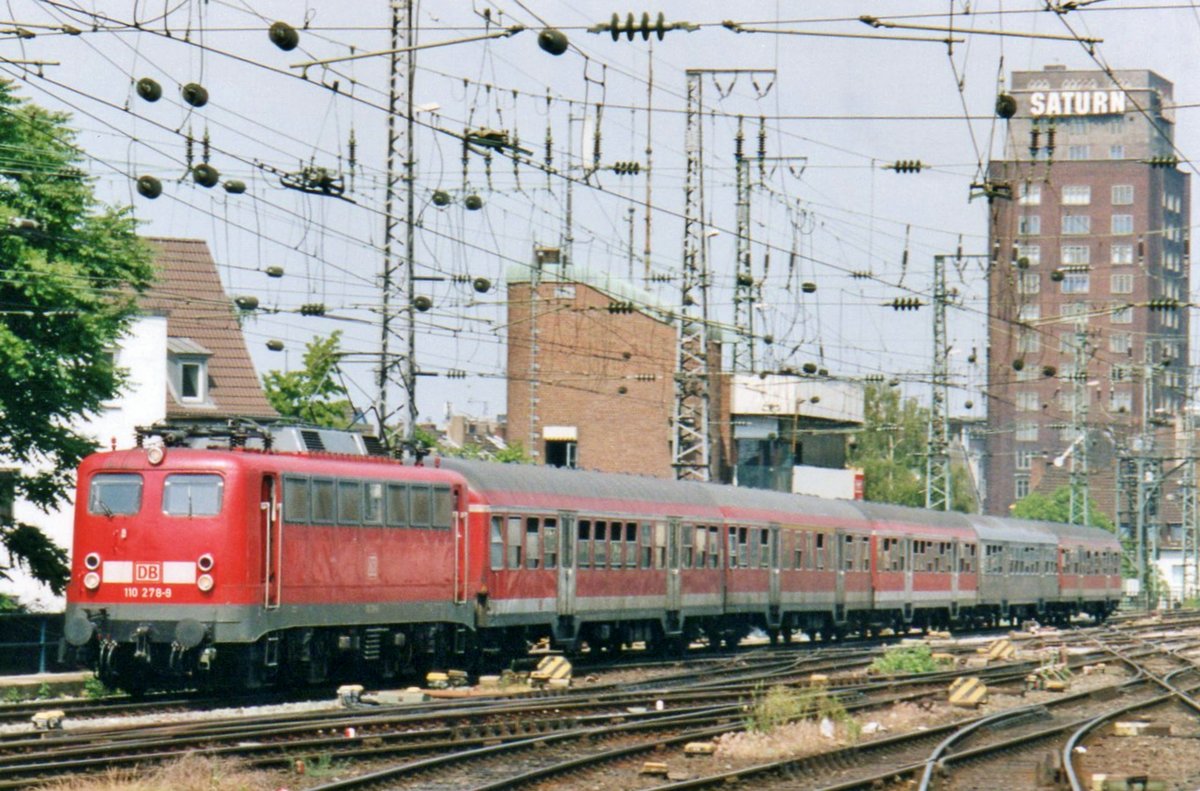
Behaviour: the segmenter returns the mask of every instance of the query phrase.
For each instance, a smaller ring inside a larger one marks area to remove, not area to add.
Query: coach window
[[[577,553],[577,567],[580,569],[588,569],[591,565],[591,520],[579,520],[577,528],[577,536],[578,540]]]
[[[361,523],[362,511],[362,485],[356,481],[338,481],[337,486],[337,503],[338,523],[344,525],[357,525]]]
[[[593,527],[593,568],[598,569],[603,569],[607,567],[608,557],[607,553],[608,547],[608,539],[607,522],[602,520],[595,520]]]
[[[310,520],[309,505],[309,483],[307,478],[285,476],[283,486],[284,520],[291,523],[306,523]]]
[[[557,569],[557,519],[552,517],[543,518],[542,528],[543,567],[546,569]]]
[[[845,570],[850,571],[855,570],[855,561],[854,538],[851,534],[844,536],[844,557],[843,561]]]
[[[759,568],[769,568],[771,563],[770,542],[770,529],[763,529],[760,531],[759,548]]]
[[[364,483],[363,523],[379,525],[383,517],[383,497],[384,487],[382,483],[376,482],[368,482]]]
[[[749,540],[750,529],[743,527],[738,529],[738,567],[745,568],[752,564],[750,556],[750,548],[752,545]]]
[[[728,549],[727,553],[728,567],[732,569],[737,567],[738,563],[738,547],[737,536],[738,528],[730,526],[728,530]]]
[[[825,570],[825,533],[815,533],[815,566],[816,570]]]
[[[694,563],[693,530],[693,525],[684,524],[681,528],[682,554],[681,567],[685,569],[692,568]]]
[[[219,514],[222,506],[223,480],[218,474],[173,474],[166,477],[163,492],[163,510],[166,514],[178,516],[210,516]]]
[[[708,532],[706,526],[696,526],[695,531],[695,568],[702,569],[707,567],[707,557],[708,549],[707,540]]]
[[[522,547],[523,533],[522,516],[508,516],[506,525],[507,565],[508,570],[519,570],[522,565]]]
[[[641,524],[641,550],[640,569],[650,569],[653,564],[653,525],[648,523]]]
[[[529,569],[536,569],[540,567],[541,561],[541,553],[539,545],[539,519],[536,517],[527,517],[525,521],[525,551],[526,567]]]
[[[143,485],[141,476],[136,474],[122,473],[100,473],[92,477],[89,492],[89,513],[108,516],[136,514],[140,509]]]
[[[496,571],[503,570],[504,566],[503,516],[492,516],[490,528],[490,564],[491,570]]]
[[[656,569],[661,569],[666,568],[667,552],[667,531],[670,527],[664,523],[656,523],[654,527],[655,557],[654,564]]]
[[[408,487],[402,484],[388,483],[386,491],[386,522],[389,527],[407,527],[409,523],[409,494]]]
[[[449,486],[435,486],[433,490],[432,513],[432,526],[437,529],[449,529],[452,525],[454,509],[454,496]]]
[[[630,522],[625,524],[625,555],[624,566],[627,568],[636,568],[638,564],[638,558],[639,554],[637,541],[638,535],[638,523]]]
[[[325,479],[312,479],[312,522],[323,524],[333,524],[335,520],[335,496],[334,481]]]
[[[709,552],[708,567],[712,569],[716,569],[720,568],[720,529],[716,526],[708,526],[708,542]]]
[[[623,564],[622,529],[622,523],[614,521],[609,523],[609,545],[608,564],[610,569],[620,569]]]
[[[805,546],[807,542],[807,533],[795,533],[793,536],[793,569],[800,570],[805,568],[806,558]]]
[[[410,525],[415,528],[427,528],[431,526],[432,511],[431,496],[432,492],[430,486],[420,485],[413,485],[410,490]]]

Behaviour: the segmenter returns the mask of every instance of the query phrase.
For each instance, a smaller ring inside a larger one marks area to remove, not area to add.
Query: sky
[[[931,365],[931,313],[884,307],[898,296],[929,299],[934,255],[966,254],[948,275],[961,300],[950,312],[952,413],[982,413],[986,345],[985,260],[968,256],[986,253],[986,202],[972,194],[988,158],[1003,155],[1007,129],[992,108],[1010,73],[1059,63],[1071,68],[1152,69],[1175,83],[1178,147],[1188,159],[1200,155],[1199,73],[1200,9],[1186,2],[1083,1],[1058,14],[1035,1],[663,2],[647,12],[697,28],[668,30],[661,41],[586,31],[610,22],[614,7],[589,0],[415,3],[415,63],[414,272],[432,307],[416,316],[417,403],[421,419],[441,421],[448,410],[483,417],[504,413],[506,278],[531,266],[534,245],[564,247],[576,266],[648,287],[660,303],[678,304],[683,235],[688,69],[742,71],[699,77],[711,320],[731,322],[736,234],[735,139],[740,123],[751,165],[751,260],[762,295],[755,317],[757,365],[769,371],[815,362],[835,377],[898,376],[911,395],[926,396]],[[389,57],[381,54],[304,68],[295,64],[387,50],[391,12],[389,3],[190,1],[153,3],[8,0],[0,27],[0,72],[34,102],[70,112],[100,200],[132,207],[147,235],[205,239],[213,251],[230,296],[256,296],[260,307],[243,324],[258,371],[298,367],[307,341],[341,330],[344,380],[356,405],[365,410],[376,400],[385,220]],[[306,166],[323,167],[340,177],[340,196],[304,193],[281,183]],[[186,167],[201,162],[207,135],[210,165],[248,187],[242,195],[196,185]],[[463,154],[462,133],[482,129],[502,131],[517,145],[486,157],[484,147]],[[565,33],[571,47],[557,58],[538,48],[538,33],[548,26]],[[283,52],[266,34],[276,20],[299,29],[299,47]],[[407,325],[399,294],[392,297],[392,352],[404,350]],[[151,104],[138,96],[134,83],[145,76],[162,84],[164,96]],[[137,177],[160,178],[164,192],[154,201],[136,194]],[[180,86],[204,85],[209,101],[197,109],[181,100]],[[393,384],[387,398],[393,420],[404,415],[405,395]],[[899,160],[920,160],[919,174],[887,169]],[[301,305],[324,304],[326,317],[301,315]],[[646,213],[650,214],[649,281],[645,279]],[[637,175],[612,172],[619,162],[640,163]],[[469,283],[480,276],[494,285],[481,295]]]

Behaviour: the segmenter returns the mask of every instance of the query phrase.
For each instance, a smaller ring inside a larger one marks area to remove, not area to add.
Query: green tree
[[[864,474],[864,500],[919,507],[925,505],[925,474],[929,411],[915,399],[902,399],[899,389],[873,384],[867,386],[864,396],[864,425],[850,451],[848,464],[862,469]],[[971,510],[973,497],[970,491],[965,470],[956,466],[952,471],[952,507],[959,511]]]
[[[263,376],[265,394],[270,404],[284,417],[290,417],[309,424],[333,428],[348,428],[353,420],[353,411],[346,388],[340,383],[338,363],[340,356],[340,331],[336,331],[326,338],[317,338],[307,344],[302,369],[288,372],[270,371]]]
[[[94,197],[92,181],[81,168],[83,158],[67,115],[46,110],[15,95],[11,82],[0,81],[0,461],[19,470],[7,476],[8,496],[25,500],[48,512],[66,504],[79,462],[97,448],[95,441],[75,427],[118,393],[127,374],[114,365],[111,352],[137,312],[137,296],[154,277],[150,248],[136,236],[136,223],[128,210],[105,206]],[[60,595],[68,577],[66,554],[37,527],[6,514],[0,517],[0,540],[7,556],[0,561],[0,576],[8,579],[13,569],[22,568]]]
[[[1014,517],[1033,520],[1068,523],[1070,519],[1070,486],[1061,486],[1048,496],[1034,491],[1015,503],[1011,512]],[[1088,503],[1089,524],[1111,532],[1116,532],[1114,524],[1110,517],[1099,508],[1093,499],[1089,498]]]

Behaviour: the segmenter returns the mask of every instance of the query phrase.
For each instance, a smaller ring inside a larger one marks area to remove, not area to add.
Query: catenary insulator
[[[154,176],[144,175],[137,179],[137,190],[139,194],[148,199],[154,199],[160,196],[162,192],[162,185],[160,180]]]
[[[546,28],[541,31],[538,36],[538,44],[541,49],[550,54],[556,56],[564,54],[568,48],[569,44],[567,36],[559,30],[552,28]]]
[[[413,298],[413,307],[418,311],[425,312],[432,308],[433,304],[431,297],[420,295]]]
[[[283,351],[284,347],[284,341],[277,339],[271,339],[266,342],[267,348],[272,351]]]
[[[275,265],[273,266],[268,266],[265,271],[268,276],[274,278],[280,278],[284,276],[284,269],[280,266]]]
[[[229,180],[224,183],[224,188],[228,194],[243,194],[246,190],[246,184],[240,180]]]
[[[136,91],[141,98],[149,102],[156,102],[162,97],[162,86],[155,80],[148,77],[143,77],[136,82]]]
[[[197,83],[187,83],[181,89],[181,95],[185,102],[194,107],[200,108],[206,105],[209,99],[208,92],[205,88]]]
[[[476,211],[482,208],[484,204],[482,197],[477,194],[470,194],[464,200],[464,204],[465,208],[471,211]]]
[[[194,181],[201,186],[208,188],[212,188],[218,184],[220,180],[219,171],[213,166],[207,163],[203,163],[194,167],[192,172]]]

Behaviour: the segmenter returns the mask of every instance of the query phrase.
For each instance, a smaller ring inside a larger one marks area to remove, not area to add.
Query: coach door
[[[769,584],[769,603],[771,620],[777,624],[781,604],[780,575],[781,560],[780,543],[781,537],[779,524],[770,524],[769,530],[770,573]]]
[[[903,616],[906,622],[911,620],[913,612],[913,589],[914,557],[914,538],[906,535],[903,539],[904,545],[903,549],[904,557],[904,585]]]
[[[263,551],[263,564],[264,606],[269,609],[278,607],[280,603],[281,584],[282,528],[282,509],[278,502],[276,482],[272,476],[263,476],[259,509]]]
[[[460,486],[454,486],[452,490],[452,500],[453,504],[452,519],[455,564],[454,573],[453,599],[456,604],[465,603],[467,595],[469,560],[469,515],[467,505]]]
[[[557,614],[561,616],[569,616],[574,614],[575,608],[576,576],[576,562],[575,557],[577,522],[577,515],[572,512],[559,512],[558,519],[559,560],[557,586]]]
[[[681,525],[678,519],[671,519],[668,524],[668,541],[667,552],[668,558],[666,611],[677,612],[681,609],[680,540]]]
[[[958,617],[960,558],[963,551],[960,540],[954,539],[950,544],[950,573],[951,596],[950,613],[951,617]]]
[[[834,619],[839,623],[845,620],[845,567],[846,563],[845,534],[841,531],[837,531],[831,536],[834,545],[832,554],[835,570],[835,584]]]

